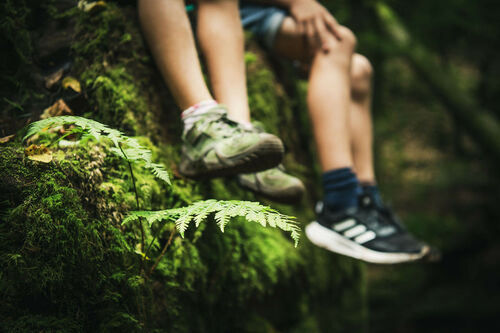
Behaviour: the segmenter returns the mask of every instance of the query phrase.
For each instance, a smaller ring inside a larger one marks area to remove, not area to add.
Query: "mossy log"
[[[313,246],[303,236],[297,250],[286,234],[241,221],[234,221],[222,234],[213,221],[188,230],[184,238],[176,236],[152,275],[144,274],[144,266],[151,266],[153,261],[140,254],[137,225],[121,226],[126,211],[137,209],[132,181],[126,165],[103,146],[97,144],[54,150],[54,159],[48,163],[33,161],[25,156],[20,130],[11,142],[0,144],[0,324],[0,330],[8,332],[93,332],[97,331],[150,332],[358,332],[365,330],[366,318],[364,268],[359,262],[334,255]],[[142,144],[152,150],[155,160],[163,162],[173,171],[172,187],[167,187],[141,168],[133,169],[142,209],[163,209],[182,206],[197,200],[210,198],[252,200],[260,199],[238,187],[233,179],[225,179],[197,182],[182,177],[175,172],[179,156],[181,123],[176,109],[143,42],[133,5],[108,2],[100,10],[83,11],[61,0],[43,4],[33,1],[8,1],[2,6],[16,26],[7,42],[13,52],[4,65],[19,69],[8,73],[23,89],[14,90],[9,84],[1,88],[11,97],[1,116],[19,129],[22,122],[15,115],[14,102],[30,114],[32,121],[56,98],[63,98],[74,114],[93,118],[139,139]],[[317,167],[313,162],[310,148],[312,144],[304,104],[304,83],[296,83],[297,96],[287,96],[258,47],[250,40],[246,57],[250,98],[253,114],[268,130],[281,136],[289,150],[284,162],[290,171],[304,180],[309,193],[301,204],[293,207],[266,202],[284,213],[295,215],[302,224],[312,219]],[[73,65],[67,74],[75,78],[83,85],[81,94],[69,94],[61,87],[51,90],[36,82],[45,73],[37,57],[38,38],[55,25],[71,34],[69,43],[43,52],[44,61],[63,62],[69,59]],[[173,226],[166,226],[165,232],[147,253],[151,259],[158,256]],[[33,27],[29,21],[35,14],[43,24]],[[293,130],[299,123],[306,137]],[[17,40],[33,47],[16,47]]]

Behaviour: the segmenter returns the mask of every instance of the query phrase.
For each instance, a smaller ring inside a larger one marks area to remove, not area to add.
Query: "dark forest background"
[[[498,123],[500,119],[500,60],[495,56],[500,49],[500,21],[495,16],[500,4],[494,1],[380,1],[393,9],[392,15],[373,9],[371,1],[330,2],[333,9],[360,37],[359,48],[375,60],[376,88],[374,109],[375,127],[375,147],[380,185],[386,198],[391,200],[411,230],[442,250],[442,260],[438,263],[423,265],[406,265],[394,267],[368,267],[368,294],[371,330],[375,332],[463,332],[486,331],[493,325],[500,308],[499,263],[500,252],[498,203],[500,198],[497,145],[500,141]]]

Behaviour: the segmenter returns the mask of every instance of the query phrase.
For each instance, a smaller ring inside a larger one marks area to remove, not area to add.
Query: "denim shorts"
[[[285,17],[288,15],[286,10],[278,7],[268,6],[251,3],[244,1],[240,1],[240,14],[243,28],[253,33],[261,44],[268,49],[272,50],[274,46],[274,42],[277,34]]]

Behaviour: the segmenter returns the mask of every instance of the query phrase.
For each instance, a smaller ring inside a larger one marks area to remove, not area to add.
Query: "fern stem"
[[[149,251],[156,239],[156,236],[154,236],[152,240],[146,249],[144,253],[147,257],[147,255]]]
[[[132,168],[131,163],[121,146],[121,142],[118,142],[118,146],[125,158],[129,167],[129,171],[131,176],[134,191],[135,195],[137,210],[140,210],[139,197],[136,185],[135,179]],[[143,224],[141,217],[139,217],[139,222],[141,234],[141,252],[144,253],[145,239],[144,229]]]
[[[174,227],[171,232],[169,236],[168,240],[163,248],[161,253],[156,260],[150,271],[148,276],[151,276],[154,271],[158,265],[160,261],[165,254],[167,249],[170,245],[173,239],[173,237],[176,232],[176,228]]]

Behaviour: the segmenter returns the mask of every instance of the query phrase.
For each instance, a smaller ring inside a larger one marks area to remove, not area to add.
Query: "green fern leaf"
[[[219,209],[220,205],[216,200],[206,200],[203,205],[203,209],[200,209],[200,211],[194,218],[195,226],[199,228],[200,223],[208,217],[208,215],[215,211]]]
[[[258,223],[264,227],[268,226],[281,229],[290,233],[291,237],[297,246],[300,235],[300,227],[293,221],[294,217],[284,215],[268,207],[255,202],[243,201],[217,201],[213,200],[200,201],[196,202],[190,206],[164,210],[154,212],[142,211],[131,212],[123,222],[123,224],[129,223],[138,219],[138,217],[144,217],[150,224],[162,221],[170,221],[174,220],[177,229],[182,237],[192,221],[194,221],[196,228],[213,213],[217,224],[223,233],[230,219],[237,216],[243,217],[249,221]]]
[[[228,223],[229,219],[229,215],[227,214],[227,210],[220,210],[222,211],[218,211],[215,215],[215,219],[217,224],[221,230],[223,233],[224,231],[225,225]]]
[[[99,142],[104,138],[108,139],[113,143],[114,147],[110,148],[110,151],[130,162],[144,162],[147,169],[151,170],[154,176],[171,186],[171,181],[164,165],[152,162],[152,152],[140,145],[137,139],[125,136],[122,132],[107,126],[94,120],[75,116],[61,116],[49,118],[32,123],[28,128],[23,141],[35,134],[40,132],[49,127],[67,125],[73,124],[85,130],[84,137],[91,137]]]

